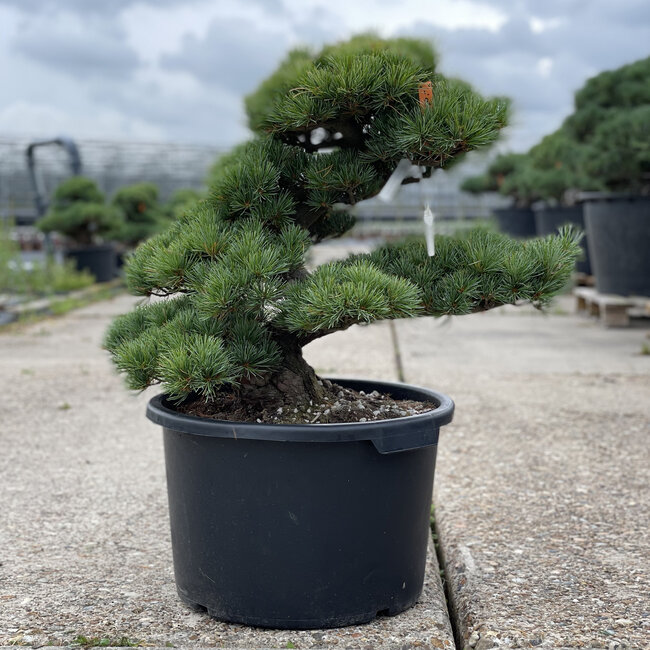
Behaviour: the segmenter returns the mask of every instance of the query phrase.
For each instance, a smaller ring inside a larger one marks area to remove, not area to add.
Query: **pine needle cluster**
[[[106,346],[131,388],[142,389],[159,382],[174,400],[197,395],[209,401],[217,392],[266,385],[281,373],[295,370],[300,347],[314,339],[358,323],[423,315],[465,314],[523,300],[542,305],[566,283],[579,250],[572,232],[523,244],[479,230],[458,239],[437,237],[435,257],[429,257],[422,242],[410,241],[307,271],[304,260],[311,245],[346,232],[355,222],[345,208],[377,193],[402,157],[429,169],[449,165],[467,151],[493,143],[507,118],[507,101],[483,98],[462,82],[444,79],[433,70],[436,57],[427,44],[405,38],[387,42],[366,34],[313,55],[305,50],[296,51],[247,103],[251,123],[259,135],[220,159],[212,172],[213,184],[209,197],[181,215],[169,229],[142,243],[128,262],[126,273],[130,290],[149,299],[132,312],[117,319],[107,333]],[[420,103],[418,88],[422,81],[432,81],[433,103]]]

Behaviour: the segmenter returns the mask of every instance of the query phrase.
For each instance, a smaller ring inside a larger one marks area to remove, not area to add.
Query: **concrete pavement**
[[[100,346],[102,335],[111,318],[132,308],[135,299],[122,297],[72,312],[64,318],[42,322],[13,333],[0,334],[0,513],[0,645],[68,645],[80,637],[114,644],[137,643],[159,647],[296,648],[326,647],[387,648],[410,646],[453,649],[453,640],[435,555],[430,548],[425,589],[418,606],[397,617],[381,618],[365,626],[299,632],[256,629],[221,623],[189,609],[177,598],[173,577],[161,431],[144,417],[145,405],[153,390],[137,395],[128,394]],[[368,376],[395,377],[392,355],[369,354],[363,363],[353,363],[353,350],[372,341],[380,348],[391,344],[386,325],[372,330],[358,328],[328,362],[332,372],[350,372],[355,368]]]
[[[456,418],[441,438],[436,475],[436,518],[460,646],[481,649],[495,647],[566,647],[645,648],[650,641],[650,505],[648,500],[650,448],[650,357],[640,354],[647,330],[632,329],[608,330],[593,321],[570,315],[543,315],[526,308],[510,308],[459,318],[442,325],[433,320],[397,322],[397,330],[406,381],[447,391],[456,401]],[[564,314],[571,309],[571,300],[560,301]]]
[[[460,647],[565,647],[644,648],[648,638],[648,439],[650,416],[650,357],[639,354],[647,336],[644,330],[603,330],[598,324],[571,315],[568,300],[545,316],[528,309],[508,308],[442,322],[426,319],[395,323],[405,380],[434,387],[452,396],[457,405],[455,422],[442,431],[436,474],[436,518],[451,601],[450,621],[441,591],[435,556],[431,555],[424,598],[411,612],[360,627],[317,632],[277,632],[223,624],[187,609],[176,597],[173,581],[160,431],[143,417],[148,394],[129,395],[98,346],[109,318],[130,308],[134,299],[122,296],[0,337],[0,512],[0,644],[68,644],[80,636],[181,647],[336,647],[357,648],[452,647],[451,621]],[[397,369],[389,323],[354,328],[314,342],[306,350],[306,357],[321,373],[396,379]]]

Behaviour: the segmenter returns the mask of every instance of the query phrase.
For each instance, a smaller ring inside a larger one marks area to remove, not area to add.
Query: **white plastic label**
[[[425,229],[425,237],[428,255],[432,258],[435,254],[435,237],[434,228],[435,216],[428,202],[424,206],[423,218]]]

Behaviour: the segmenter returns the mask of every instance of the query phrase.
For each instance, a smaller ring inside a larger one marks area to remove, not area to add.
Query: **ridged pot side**
[[[596,288],[600,293],[622,295],[650,296],[650,197],[633,197],[590,200],[585,203],[585,221],[588,238],[589,253],[596,282]]]
[[[86,270],[92,274],[99,283],[112,281],[116,276],[117,272],[117,256],[115,248],[112,244],[102,244],[98,245],[77,248],[73,248],[66,250],[65,257],[74,261],[75,267],[80,271]]]
[[[534,237],[536,233],[534,211],[529,208],[502,208],[493,210],[493,214],[496,219],[499,231],[517,238],[527,238]]]

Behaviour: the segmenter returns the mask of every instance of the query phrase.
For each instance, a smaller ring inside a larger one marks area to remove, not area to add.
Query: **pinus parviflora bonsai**
[[[168,218],[173,220],[180,217],[189,210],[200,200],[205,196],[198,190],[191,188],[180,188],[174,192],[164,206],[164,210]]]
[[[568,134],[574,144],[574,148],[583,152],[584,164],[582,168],[588,182],[581,185],[580,190],[599,190],[640,194],[650,194],[650,56],[612,70],[604,71],[589,79],[575,95],[575,110],[565,121],[560,130]]]
[[[144,297],[160,297],[115,320],[104,343],[133,390],[160,383],[171,399],[208,401],[227,395],[242,402],[264,406],[298,405],[323,398],[328,387],[305,361],[300,350],[309,342],[352,325],[386,319],[467,314],[522,300],[543,306],[568,281],[579,248],[572,233],[521,243],[480,230],[461,238],[437,237],[435,256],[429,257],[423,240],[380,247],[372,253],[322,265],[309,272],[304,259],[311,245],[347,232],[355,221],[346,208],[377,194],[400,160],[406,158],[430,173],[468,151],[492,143],[507,120],[504,100],[484,99],[463,84],[448,81],[423,63],[434,56],[418,42],[394,42],[362,37],[296,63],[292,56],[274,77],[278,86],[267,83],[247,103],[256,107],[251,121],[260,135],[224,159],[209,198],[177,221],[169,230],[140,245],[125,269],[131,291]],[[433,101],[420,103],[419,83],[432,81]]]
[[[503,193],[526,195],[553,203],[571,203],[581,191],[606,191],[645,194],[650,193],[650,57],[613,70],[603,72],[589,79],[575,95],[575,109],[558,130],[546,136],[522,157],[518,172],[506,177],[499,190]],[[494,186],[488,187],[479,177],[467,180],[466,191],[494,191]]]
[[[121,212],[125,218],[117,238],[128,246],[133,246],[155,234],[159,233],[169,225],[170,219],[158,202],[158,188],[154,183],[142,182],[120,188],[112,198],[112,205]]]
[[[82,247],[94,245],[101,239],[111,239],[118,235],[124,223],[123,215],[119,210],[104,203],[104,196],[93,180],[80,176],[75,176],[64,181],[56,188],[48,213],[36,224],[44,232],[58,232],[65,236],[73,246]]]
[[[461,185],[461,190],[474,194],[481,194],[489,192],[496,192],[513,199],[513,207],[526,208],[530,207],[531,203],[539,197],[528,171],[527,159],[525,154],[519,153],[503,153],[495,157],[488,167],[485,173],[480,175],[466,178]]]

